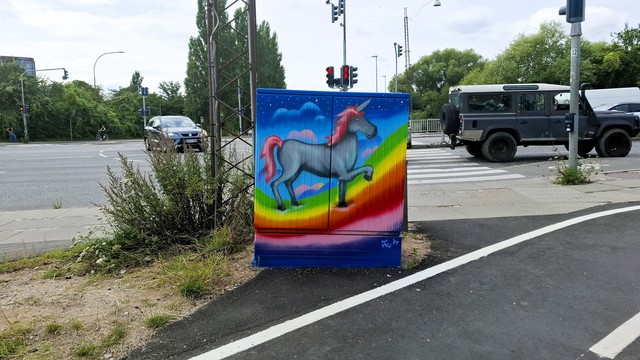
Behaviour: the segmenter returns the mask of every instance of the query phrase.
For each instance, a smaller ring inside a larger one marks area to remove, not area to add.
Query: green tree
[[[541,24],[538,32],[531,35],[518,34],[505,51],[498,55],[483,68],[470,72],[461,83],[465,84],[508,83],[533,83],[538,82],[562,84],[568,82],[568,77],[570,41],[568,35],[564,34],[560,22],[546,22]]]
[[[180,93],[181,87],[180,82],[174,81],[170,81],[168,82],[161,82],[159,85],[161,103],[159,104],[160,108],[162,114],[184,114],[184,96]]]
[[[411,93],[413,118],[419,118],[438,117],[441,105],[447,102],[448,92],[449,87],[460,83],[467,74],[477,68],[482,68],[485,62],[480,55],[469,49],[462,51],[450,48],[436,51],[429,55],[421,57],[418,62],[412,65],[405,74],[400,74],[398,78],[398,91]],[[395,88],[395,78],[389,83]]]
[[[0,133],[4,142],[8,139],[5,130],[11,126],[20,133],[22,132],[22,117],[18,107],[21,105],[21,94],[20,75],[23,73],[24,69],[14,62],[9,62],[5,63],[0,63]],[[25,85],[30,85],[35,84],[35,80],[32,76],[24,75]]]
[[[613,34],[613,43],[607,54],[605,54],[603,61],[603,66],[600,73],[600,81],[610,87],[635,87],[640,86],[640,25],[636,28],[630,28],[626,23],[623,30]]]
[[[226,1],[222,0],[218,2],[218,23],[219,29],[216,34],[223,45],[218,48],[220,81],[218,85],[222,93],[219,100],[227,106],[221,106],[221,112],[223,119],[233,117],[237,102],[237,94],[238,78],[242,88],[249,90],[249,75],[246,71],[247,57],[247,19],[245,9],[236,9],[234,15],[235,21],[230,23],[226,11]],[[196,16],[196,23],[198,30],[198,36],[191,37],[189,41],[189,53],[187,67],[187,76],[184,82],[185,86],[185,111],[187,115],[195,119],[202,117],[208,118],[208,75],[209,71],[207,49],[206,0],[198,0],[198,10]],[[278,48],[277,35],[271,32],[269,24],[263,21],[257,29],[257,56],[261,60],[257,68],[259,87],[285,88],[285,72],[282,63],[282,56]],[[248,104],[250,99],[243,94],[242,104]]]

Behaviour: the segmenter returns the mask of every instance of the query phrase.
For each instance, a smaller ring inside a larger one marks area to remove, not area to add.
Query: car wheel
[[[596,144],[592,141],[580,141],[578,145],[578,155],[583,158],[587,158],[589,153],[594,149],[595,145]],[[567,151],[569,150],[569,146],[570,145],[566,144],[564,146]]]
[[[484,158],[482,151],[482,143],[480,142],[468,142],[465,147],[468,153],[473,156],[477,158]]]
[[[152,150],[149,140],[146,138],[144,138],[144,142],[145,148],[147,151],[151,151]]]
[[[458,112],[453,104],[447,103],[442,106],[441,110],[440,123],[442,131],[445,135],[450,135],[458,133],[459,125]]]
[[[627,156],[631,149],[632,144],[631,139],[628,133],[621,129],[610,129],[603,134],[601,138],[597,140],[596,149],[599,155],[603,157],[623,157]]]
[[[488,160],[492,162],[504,162],[512,160],[516,153],[517,149],[517,144],[513,136],[505,132],[497,132],[490,135],[484,142],[481,147],[483,156]]]

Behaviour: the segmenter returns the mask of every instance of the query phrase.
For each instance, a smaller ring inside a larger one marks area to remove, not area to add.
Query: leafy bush
[[[555,184],[564,185],[578,185],[591,183],[591,177],[597,173],[597,167],[592,164],[584,164],[581,158],[579,159],[577,169],[569,167],[565,162],[563,158],[557,156],[550,160],[556,161],[556,167],[557,175],[554,181]]]
[[[164,250],[179,247],[197,247],[211,242],[200,240],[221,238],[215,234],[221,229],[231,232],[223,239],[224,245],[217,246],[227,253],[236,251],[252,240],[253,206],[252,197],[249,191],[252,187],[252,171],[227,160],[221,162],[219,175],[214,177],[211,168],[212,163],[210,154],[198,154],[188,151],[183,154],[173,151],[148,153],[152,170],[149,174],[144,173],[120,153],[121,176],[108,167],[109,183],[101,186],[106,195],[108,205],[101,207],[113,232],[113,238],[90,245],[79,257],[79,261],[90,261],[101,271],[109,272],[116,269],[146,262]],[[237,158],[232,153],[229,158]]]

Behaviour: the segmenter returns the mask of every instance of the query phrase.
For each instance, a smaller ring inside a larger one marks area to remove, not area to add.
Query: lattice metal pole
[[[218,13],[218,0],[209,0],[210,10],[207,23],[211,24],[209,51],[210,63],[209,100],[210,121],[213,131],[213,140],[211,152],[212,160],[212,173],[216,181],[224,181],[225,177],[221,172],[230,170],[244,173],[249,178],[253,179],[253,150],[247,155],[231,158],[229,154],[235,154],[236,145],[243,145],[252,150],[255,138],[254,124],[255,114],[255,90],[257,86],[256,49],[257,25],[255,10],[255,0],[243,0],[229,1],[223,11],[240,7],[241,11],[233,13],[233,17],[224,22],[219,21],[225,18]],[[227,188],[219,182],[216,189],[215,216],[216,222],[221,220],[220,209],[225,207],[230,199],[226,198],[221,189]],[[243,108],[239,108],[236,102],[226,98],[230,91],[249,97],[250,101],[243,102]],[[243,21],[245,15],[249,26],[245,29],[240,29],[237,25]],[[242,190],[249,192],[253,192],[253,180]],[[231,121],[236,113],[240,117],[237,128],[233,125],[237,122]],[[217,36],[224,32],[233,32],[238,36]],[[244,40],[244,46],[236,46],[235,39]],[[249,140],[244,136],[249,133],[253,134],[253,139]],[[242,123],[250,124],[243,128]]]

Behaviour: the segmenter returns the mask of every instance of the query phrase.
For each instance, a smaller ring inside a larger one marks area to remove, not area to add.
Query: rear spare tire
[[[442,106],[441,111],[440,122],[441,128],[443,133],[447,135],[457,134],[459,129],[459,125],[458,112],[453,104],[447,103]]]

